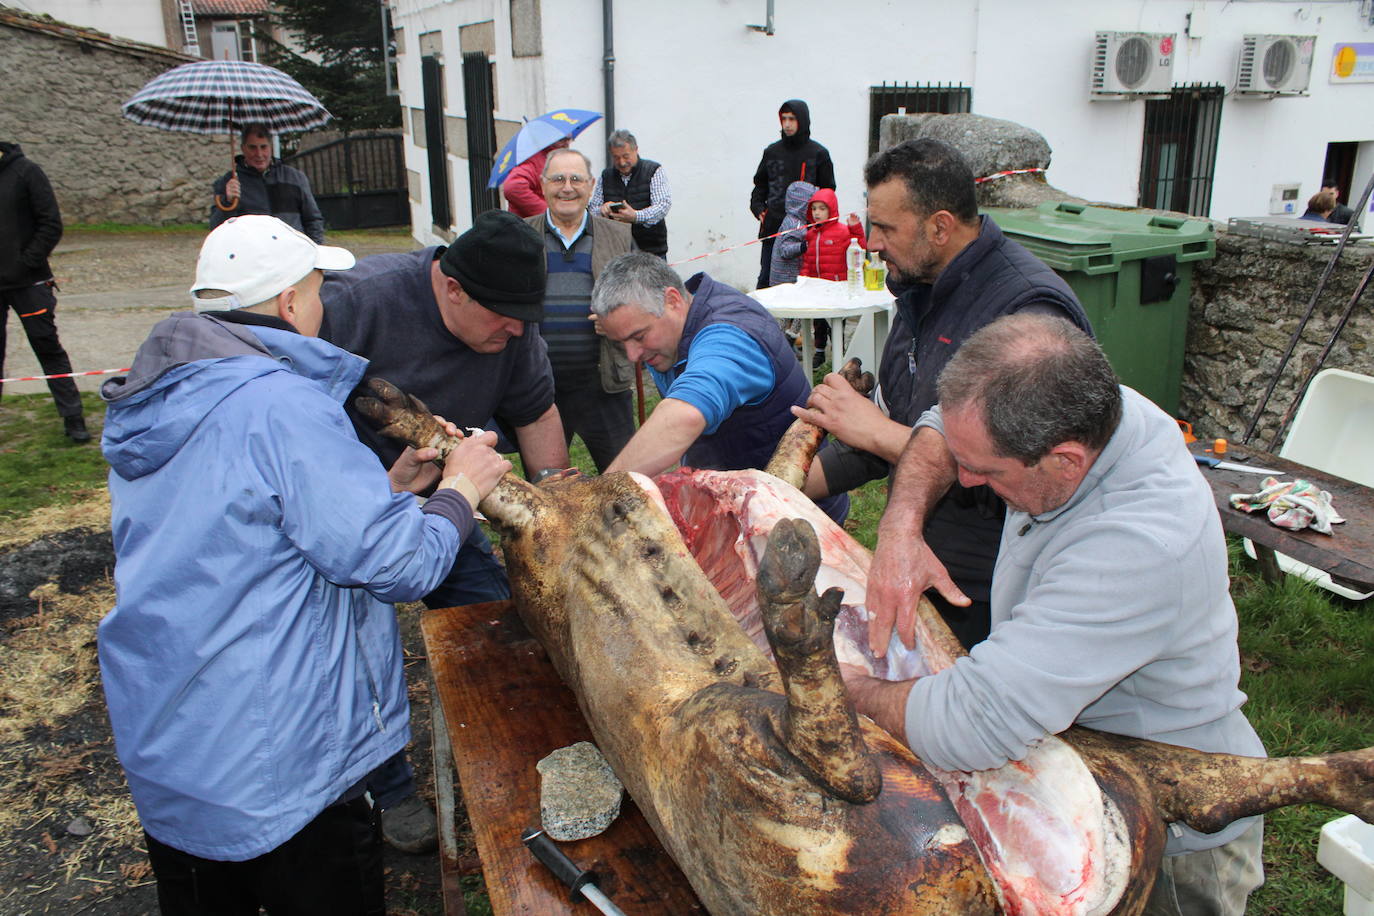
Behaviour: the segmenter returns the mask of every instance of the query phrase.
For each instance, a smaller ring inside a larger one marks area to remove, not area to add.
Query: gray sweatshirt
[[[1123,385],[1123,415],[1120,425],[1067,504],[1037,517],[1008,509],[992,583],[990,636],[948,670],[915,682],[906,710],[907,740],[922,758],[944,769],[985,770],[1024,756],[1031,743],[1074,725],[1210,751],[1265,756],[1263,745],[1239,709],[1247,697],[1238,689],[1237,617],[1230,597],[1226,544],[1212,494],[1171,419],[1144,397]],[[1168,852],[1191,851],[1227,843],[1253,822],[1246,818],[1209,837],[1173,824]],[[917,421],[944,434],[938,404]]]

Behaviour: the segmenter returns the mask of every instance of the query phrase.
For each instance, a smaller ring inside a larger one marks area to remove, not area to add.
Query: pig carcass
[[[877,662],[868,655],[862,599],[868,554],[797,490],[821,434],[800,423],[789,432],[767,472],[680,471],[654,482],[633,474],[561,475],[535,487],[509,474],[480,506],[500,532],[517,608],[574,694],[602,751],[708,909],[715,914],[1136,914],[1143,910],[1163,850],[1165,822],[1180,820],[1204,831],[1287,804],[1311,800],[1374,819],[1374,749],[1327,757],[1266,760],[1211,754],[1077,729],[1045,741],[1023,760],[981,774],[936,772],[871,721],[855,715],[839,675],[836,654],[893,678],[940,670],[962,651],[927,602],[918,610],[920,649]],[[358,405],[388,432],[415,445],[451,445],[420,404],[374,381],[376,397]]]

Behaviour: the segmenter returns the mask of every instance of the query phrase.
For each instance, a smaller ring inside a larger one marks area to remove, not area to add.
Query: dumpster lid
[[[1125,261],[1160,255],[1174,255],[1180,261],[1209,259],[1215,256],[1215,230],[1208,220],[1141,210],[1124,210],[1060,201],[1050,201],[1031,209],[985,208],[982,212],[992,217],[1004,232],[1031,250],[1052,267],[1064,270],[1076,270],[1091,274],[1114,272]]]

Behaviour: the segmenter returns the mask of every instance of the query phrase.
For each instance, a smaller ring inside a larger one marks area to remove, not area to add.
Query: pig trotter
[[[758,574],[758,586],[766,633],[786,689],[787,704],[782,732],[785,743],[816,781],[838,797],[857,804],[874,800],[881,788],[881,774],[862,738],[857,718],[842,681],[833,647],[833,629],[843,592],[835,587],[818,597],[813,588],[820,561],[819,544],[814,530],[803,520],[783,519],[774,526]]]
[[[801,490],[814,457],[826,435],[825,430],[802,419],[797,419],[788,427],[780,441],[767,467],[766,472]],[[861,362],[856,358],[851,358],[839,372],[858,392],[867,398],[875,387],[874,375],[861,371]]]
[[[434,447],[440,450],[440,463],[459,439],[448,437],[425,405],[416,397],[408,395],[392,384],[374,376],[365,382],[365,386],[375,397],[358,396],[353,403],[358,411],[376,427],[380,433],[399,440],[415,448]]]
[[[837,371],[857,392],[866,397],[871,395],[876,385],[876,380],[872,372],[863,371],[861,360],[856,357],[852,357]]]

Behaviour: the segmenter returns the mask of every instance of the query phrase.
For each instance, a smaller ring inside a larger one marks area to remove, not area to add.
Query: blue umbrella
[[[589,125],[603,116],[595,111],[565,108],[548,112],[526,122],[512,139],[506,143],[496,158],[488,183],[489,188],[498,187],[514,168],[550,145],[564,138],[575,138]]]

